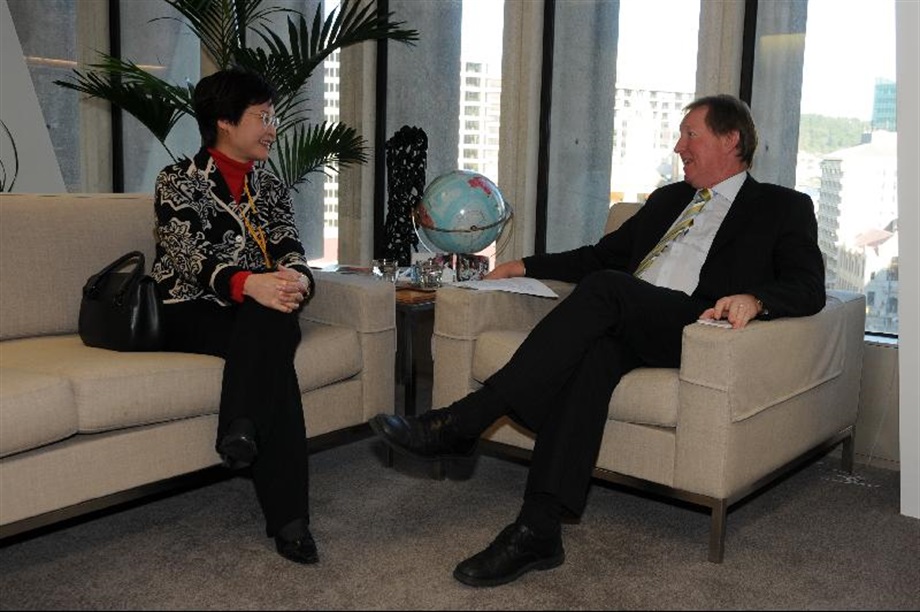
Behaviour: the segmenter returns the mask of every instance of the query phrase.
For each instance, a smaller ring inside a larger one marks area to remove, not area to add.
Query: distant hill
[[[852,118],[827,117],[822,115],[802,114],[801,119],[799,137],[799,150],[818,155],[822,155],[836,150],[857,145],[861,143],[862,134],[870,130],[870,122]]]

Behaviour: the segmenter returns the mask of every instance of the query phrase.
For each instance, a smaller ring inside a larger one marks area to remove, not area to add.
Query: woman
[[[185,159],[162,170],[156,182],[157,252],[152,272],[165,308],[166,350],[216,355],[225,358],[216,447],[226,466],[236,470],[251,466],[256,493],[266,519],[268,537],[274,537],[279,555],[299,563],[315,563],[319,557],[309,528],[307,450],[300,391],[292,359],[301,337],[297,312],[312,295],[313,281],[295,226],[289,189],[275,176],[256,163],[268,159],[278,123],[273,104],[275,89],[258,75],[231,68],[203,78],[194,89],[193,102],[203,146],[193,159]]]

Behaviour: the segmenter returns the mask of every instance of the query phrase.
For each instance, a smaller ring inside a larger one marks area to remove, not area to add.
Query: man
[[[532,330],[513,357],[478,390],[446,408],[410,418],[378,414],[371,422],[374,431],[396,450],[429,460],[471,454],[481,433],[499,417],[507,415],[537,434],[521,512],[485,550],[458,564],[453,576],[472,586],[492,586],[513,581],[528,571],[554,568],[565,561],[560,529],[563,512],[581,515],[601,442],[610,397],[621,376],[639,366],[679,368],[683,327],[699,319],[725,319],[734,329],[743,328],[751,319],[810,315],[819,311],[825,302],[823,262],[817,244],[817,226],[810,197],[787,188],[759,183],[747,174],[758,140],[748,106],[734,97],[724,95],[701,98],[687,106],[675,149],[684,163],[685,181],[657,189],[642,208],[619,229],[592,245],[557,254],[533,256],[499,265],[487,278],[529,277],[558,279],[577,283],[576,288]]]

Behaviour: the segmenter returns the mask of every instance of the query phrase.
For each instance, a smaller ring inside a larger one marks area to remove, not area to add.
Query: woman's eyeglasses
[[[260,117],[263,127],[267,129],[270,126],[278,128],[280,124],[280,119],[277,115],[271,114],[265,111],[261,111],[257,112],[253,111],[247,114],[257,115]]]

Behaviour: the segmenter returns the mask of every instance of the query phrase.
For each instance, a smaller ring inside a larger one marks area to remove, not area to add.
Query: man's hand
[[[496,268],[483,277],[486,280],[493,280],[526,276],[526,270],[522,260],[515,260],[498,265]]]
[[[709,308],[700,315],[700,319],[713,320],[727,319],[734,329],[740,329],[746,326],[748,322],[756,317],[761,311],[760,305],[756,297],[750,294],[739,294],[720,298],[716,303],[713,308]]]
[[[251,275],[246,279],[243,289],[244,295],[251,297],[264,306],[287,313],[294,312],[299,306],[310,288],[301,282],[300,275],[296,270],[281,267],[278,271]]]

